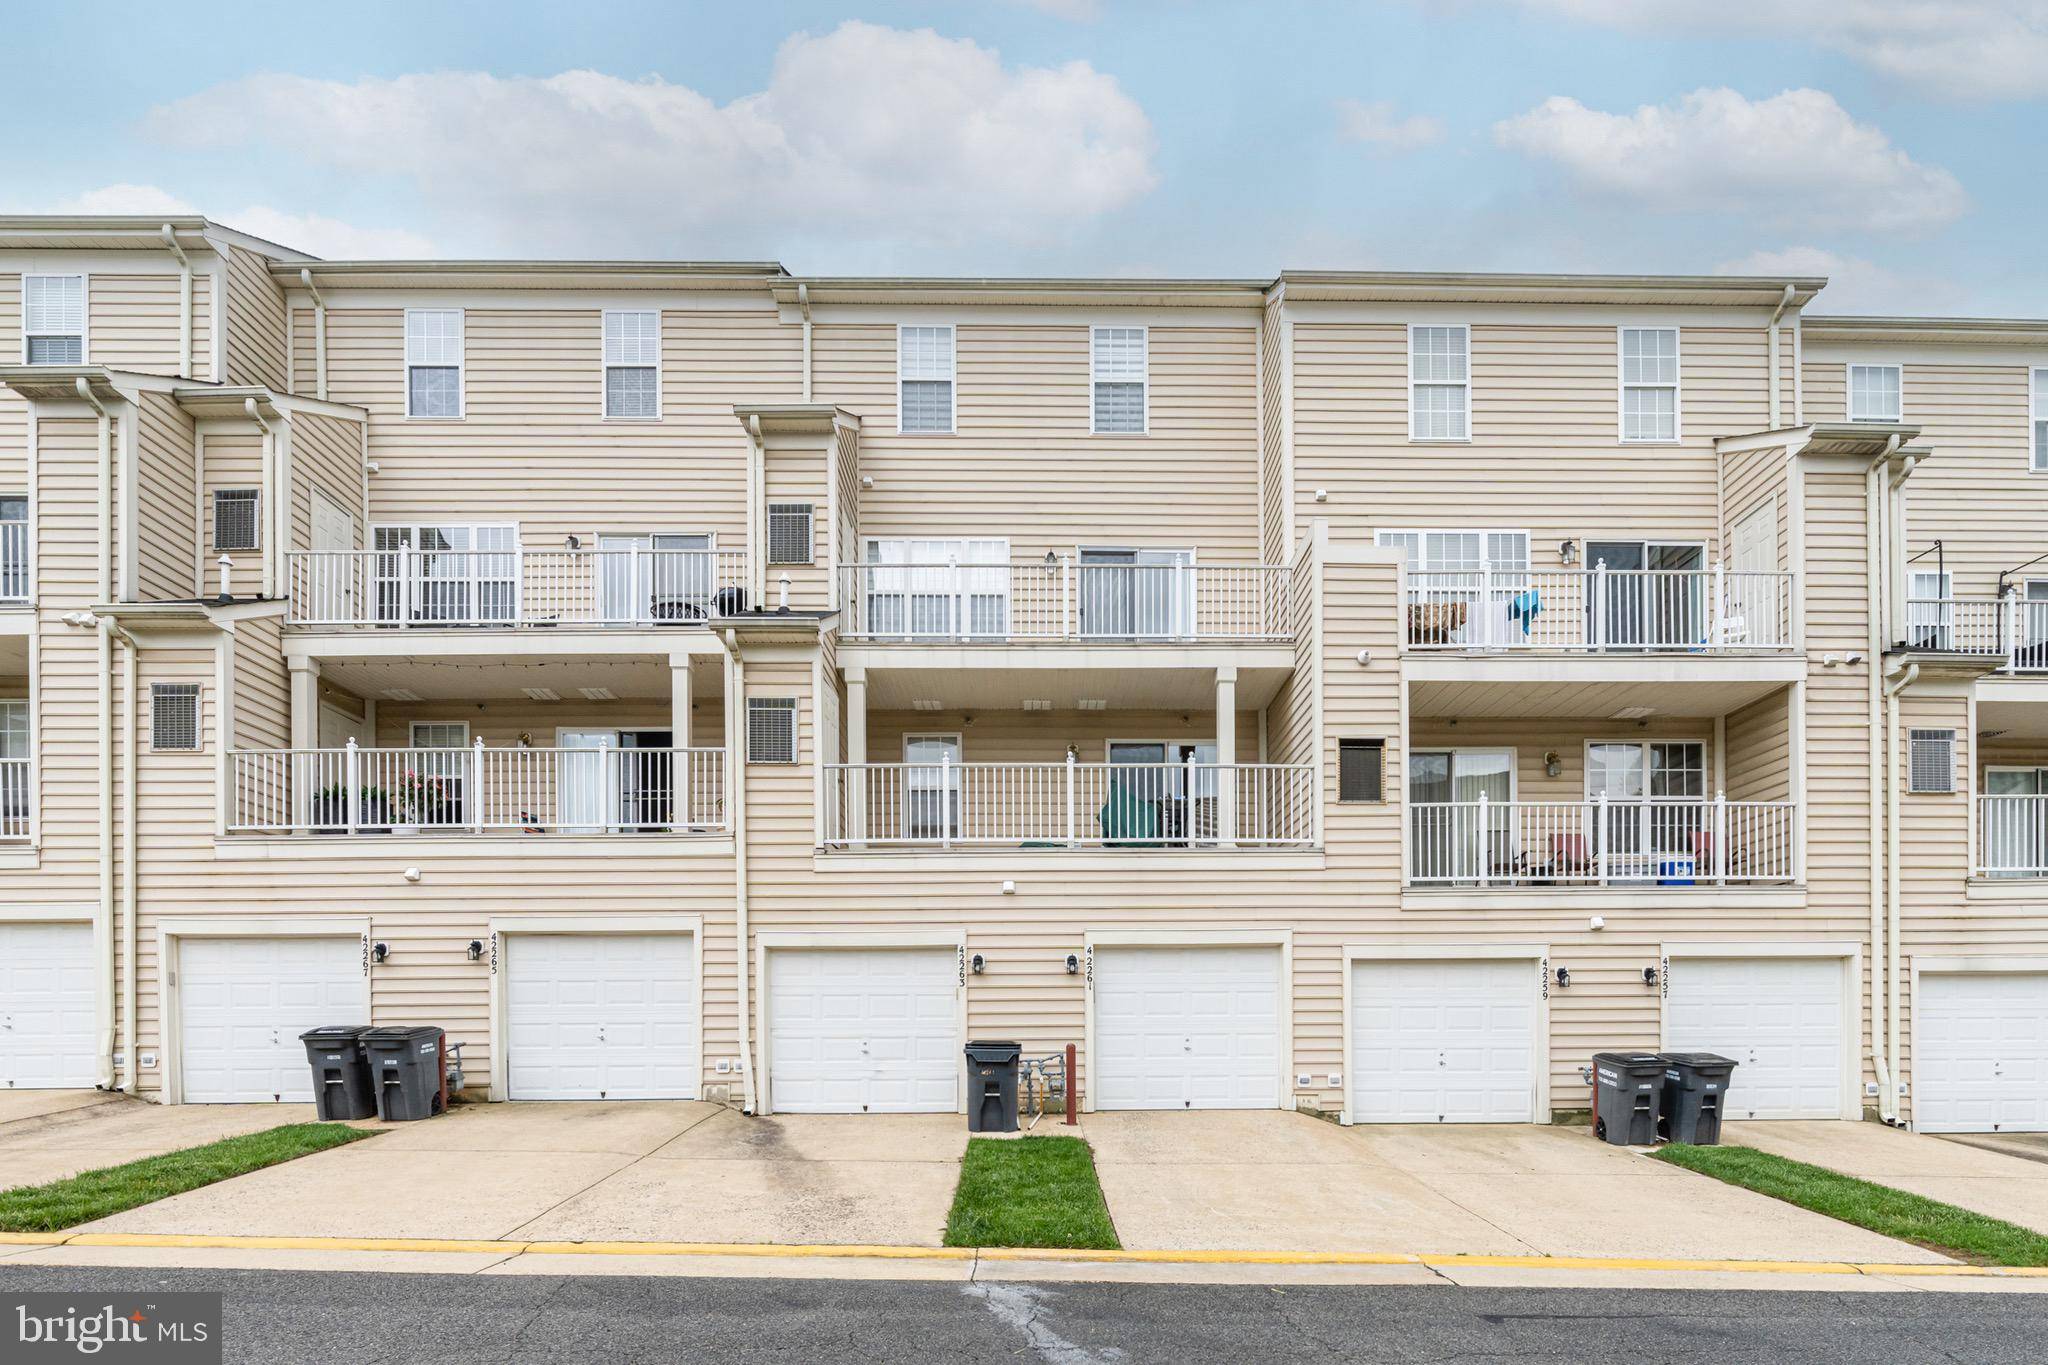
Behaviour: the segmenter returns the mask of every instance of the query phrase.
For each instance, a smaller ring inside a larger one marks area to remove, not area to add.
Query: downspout
[[[797,298],[802,317],[802,389],[803,401],[808,404],[813,401],[813,320],[806,284],[800,282],[797,286]]]
[[[97,649],[99,756],[99,836],[98,863],[100,923],[104,926],[104,945],[99,970],[100,999],[107,1002],[99,1032],[97,1088],[108,1090],[115,1086],[112,1059],[114,1032],[112,1009],[116,984],[114,966],[113,763],[112,740],[113,715],[112,644],[113,623],[109,617],[79,613],[78,624],[95,624]],[[99,602],[106,603],[112,599],[113,569],[113,528],[112,415],[83,376],[75,382],[79,397],[96,412],[98,420],[98,509],[99,549],[96,584]]]
[[[180,376],[190,378],[193,372],[194,290],[192,267],[188,256],[177,240],[172,226],[166,222],[160,229],[164,243],[181,267],[180,290]]]
[[[1895,434],[1866,470],[1866,599],[1868,606],[1867,650],[1868,822],[1872,851],[1876,854],[1884,819],[1882,790],[1890,783],[1885,771],[1888,752],[1883,743],[1880,664],[1887,613],[1882,596],[1883,571],[1880,561],[1884,542],[1880,487],[1883,468],[1901,442]],[[1869,927],[1871,946],[1869,997],[1871,1056],[1879,1087],[1879,1115],[1888,1124],[1896,1121],[1896,1096],[1890,1070],[1890,1054],[1886,1047],[1884,975],[1885,915],[1883,860],[1873,855],[1870,874]]]
[[[131,1095],[138,1094],[138,947],[139,943],[138,836],[138,645],[132,635],[115,623],[110,630],[123,641],[123,696],[127,715],[122,756],[123,799],[122,804],[122,1011],[121,1028],[123,1060],[121,1089]]]
[[[300,281],[313,300],[315,311],[315,365],[316,395],[322,401],[328,400],[327,354],[327,311],[324,298],[315,285],[309,268],[301,268]]]
[[[1900,936],[1901,905],[1900,882],[1900,794],[1896,758],[1900,692],[1918,679],[1919,664],[1908,664],[1902,673],[1885,680],[1886,718],[1885,746],[1889,766],[1886,779],[1887,821],[1887,886],[1889,919],[1886,962],[1888,1003],[1886,1056],[1895,1059],[1899,1056]],[[1898,1126],[1896,1095],[1891,1093],[1880,1106],[1880,1114],[1887,1123]]]
[[[245,414],[262,432],[262,479],[270,526],[268,553],[263,556],[264,566],[260,593],[267,598],[275,598],[276,565],[282,554],[280,532],[280,504],[286,499],[282,487],[279,444],[274,426],[262,415],[256,398],[245,399]]]
[[[750,598],[757,608],[765,603],[765,555],[762,551],[765,537],[761,511],[765,497],[765,440],[761,421],[757,412],[748,416],[746,425],[749,437],[749,460],[747,490],[747,545]]]
[[[1782,426],[1781,373],[1779,320],[1797,296],[1794,285],[1787,283],[1767,325],[1769,349],[1769,425],[1774,431]]]
[[[757,1112],[756,1080],[751,1034],[750,978],[752,963],[749,916],[749,883],[747,865],[745,754],[739,740],[741,719],[744,714],[744,671],[733,628],[714,632],[726,655],[725,721],[727,762],[730,774],[727,784],[728,809],[731,815],[735,888],[738,1036],[743,1093],[742,1112],[750,1117]]]

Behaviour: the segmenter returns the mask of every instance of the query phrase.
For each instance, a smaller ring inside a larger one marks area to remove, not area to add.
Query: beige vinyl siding
[[[1514,750],[1516,761],[1516,800],[1532,802],[1567,802],[1587,800],[1586,745],[1600,742],[1645,743],[1667,740],[1693,741],[1702,744],[1708,797],[1712,796],[1715,754],[1713,721],[1699,718],[1656,718],[1640,726],[1634,723],[1589,724],[1585,722],[1532,716],[1527,718],[1462,721],[1453,726],[1440,719],[1418,717],[1411,720],[1409,742],[1411,752],[1464,749]],[[1558,754],[1560,776],[1551,779],[1545,772],[1544,756],[1548,751]]]
[[[836,573],[840,564],[854,563],[860,559],[861,490],[861,429],[848,425],[835,428],[837,482],[834,489],[833,514],[837,519],[836,563],[831,555],[826,555],[828,572]],[[844,584],[837,584],[832,599],[835,605],[839,603],[838,593],[844,590]]]
[[[1292,395],[1285,386],[1285,358],[1288,345],[1284,305],[1277,299],[1269,301],[1263,309],[1260,333],[1259,373],[1261,557],[1267,563],[1287,563],[1295,550],[1289,542],[1288,519],[1290,491],[1288,485],[1287,414]]]
[[[213,526],[215,493],[223,489],[258,489],[259,493],[257,551],[239,550],[228,554],[233,564],[230,581],[237,595],[257,592],[274,549],[270,500],[274,491],[267,487],[263,472],[263,437],[255,432],[225,433],[216,431],[204,434],[202,517],[206,592],[218,591],[218,569],[215,561],[220,557]]]
[[[137,563],[133,586],[142,601],[192,597],[198,544],[195,436],[193,421],[164,392],[146,391],[139,394],[137,431],[138,495],[136,501]]]
[[[1471,443],[1412,443],[1408,440],[1407,327],[1400,323],[1294,322],[1295,502],[1298,517],[1327,517],[1339,537],[1369,537],[1374,530],[1404,527],[1527,529],[1535,567],[1550,567],[1560,540],[1648,536],[1702,542],[1713,557],[1720,528],[1720,476],[1714,438],[1760,429],[1767,423],[1767,347],[1760,319],[1757,329],[1681,326],[1681,443],[1627,446],[1618,441],[1618,334],[1615,327],[1476,324],[1471,327]],[[1316,489],[1328,490],[1327,503],[1314,502]]]
[[[1967,699],[1958,688],[1932,692],[1915,686],[1901,694],[1899,726],[1893,758],[1900,781],[1900,834],[1901,954],[1908,973],[1913,958],[2039,954],[2048,941],[2048,920],[2040,903],[2008,900],[1968,901],[1966,893],[1976,862],[1969,835],[1974,763]],[[1907,789],[1909,731],[1920,727],[1955,730],[1955,791],[1949,794],[1911,793]],[[1913,1116],[1912,1030],[1913,1004],[1909,975],[1900,984],[1898,1074],[1908,1082],[1908,1095],[1899,1101],[1903,1117]]]
[[[797,609],[824,609],[828,598],[828,557],[830,504],[827,453],[818,438],[771,440],[764,462],[762,519],[765,607],[779,606],[779,579],[787,574],[791,582],[790,604]],[[809,504],[812,510],[810,563],[802,565],[768,564],[766,539],[770,506],[781,503]]]
[[[315,487],[354,517],[357,547],[363,544],[364,531],[363,500],[364,488],[361,425],[355,421],[302,411],[291,418],[292,488],[292,549],[308,549],[312,543],[312,496]]]
[[[89,273],[87,358],[90,364],[174,376],[180,372],[180,282],[177,273],[122,274],[96,270]],[[202,324],[209,314],[210,277],[195,268],[193,358],[194,378],[206,378],[211,339]]]
[[[1726,765],[1725,769],[1726,795],[1730,801],[1774,801],[1791,799],[1790,711],[1785,697],[1772,696],[1760,699],[1728,715],[1725,725]]]
[[[1768,502],[1774,506],[1774,567],[1782,570],[1789,567],[1790,470],[1785,449],[1780,446],[1725,455],[1721,458],[1721,532],[1732,556],[1734,532],[1743,520]]]
[[[1324,566],[1312,541],[1306,541],[1294,560],[1290,586],[1290,626],[1294,652],[1294,667],[1268,708],[1268,758],[1274,762],[1310,761],[1316,750],[1322,668],[1322,641],[1324,601]]]
[[[225,248],[227,266],[226,313],[227,325],[226,383],[262,385],[276,391],[288,391],[285,299],[282,291],[267,273],[268,257],[234,246]]]
[[[28,433],[30,417],[29,404],[10,389],[0,388],[0,492],[25,495],[28,485]],[[0,273],[0,363],[15,364],[22,360],[21,284],[19,274]]]
[[[291,740],[290,682],[281,647],[281,616],[247,617],[235,623],[233,634],[233,744],[238,749],[289,748]]]
[[[1008,537],[1013,558],[1073,553],[1077,545],[1193,546],[1201,562],[1257,563],[1259,552],[1255,332],[1246,324],[1150,328],[1148,436],[1091,436],[1090,326],[960,323],[956,328],[956,435],[897,434],[894,322],[819,324],[815,334],[817,394],[862,416],[862,470],[876,481],[861,497],[862,537]]]

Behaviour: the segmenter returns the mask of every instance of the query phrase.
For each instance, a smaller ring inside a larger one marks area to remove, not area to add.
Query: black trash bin
[[[377,1113],[385,1121],[424,1120],[446,1108],[443,1064],[444,1030],[434,1026],[412,1027],[381,1027],[364,1031],[361,1040],[376,1089]]]
[[[1616,1145],[1653,1146],[1658,1137],[1660,1100],[1666,1067],[1664,1059],[1655,1053],[1598,1053],[1593,1056],[1594,1133],[1597,1138]]]
[[[1670,1141],[1700,1145],[1718,1144],[1725,1098],[1736,1061],[1713,1053],[1661,1053],[1664,1068],[1660,1135]]]
[[[1022,1049],[1018,1043],[1003,1041],[970,1041],[964,1049],[968,1064],[968,1115],[970,1132],[1013,1132],[1018,1130],[1018,1066]]]
[[[323,1120],[350,1120],[376,1117],[378,1108],[370,1070],[360,1045],[360,1036],[369,1030],[364,1026],[322,1026],[301,1034],[311,1069],[317,1116]]]

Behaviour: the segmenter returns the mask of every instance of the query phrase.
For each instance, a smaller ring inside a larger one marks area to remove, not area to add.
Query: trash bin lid
[[[318,1026],[299,1035],[301,1042],[327,1045],[353,1041],[369,1031],[368,1026],[359,1025]]]
[[[1734,1060],[1717,1054],[1703,1052],[1660,1053],[1661,1060],[1668,1065],[1694,1069],[1732,1069],[1739,1064]]]
[[[1593,1060],[1595,1064],[1604,1063],[1613,1066],[1625,1068],[1663,1067],[1666,1059],[1658,1054],[1642,1052],[1604,1052],[1594,1054]]]
[[[1021,1045],[1015,1042],[975,1040],[965,1044],[964,1053],[969,1060],[987,1063],[1002,1063],[1018,1061],[1021,1057]]]
[[[439,1038],[444,1035],[444,1030],[435,1026],[384,1026],[365,1030],[361,1034],[361,1041],[364,1046],[372,1048],[401,1046],[412,1042]]]

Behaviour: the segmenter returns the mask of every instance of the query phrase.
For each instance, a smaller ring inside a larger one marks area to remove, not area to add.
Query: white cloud
[[[1442,121],[1431,116],[1417,114],[1401,119],[1392,100],[1366,102],[1348,98],[1336,101],[1339,133],[1346,140],[1364,143],[1388,154],[1410,151],[1442,141],[1446,134]]]
[[[1763,276],[1825,276],[1829,283],[1814,307],[1817,312],[1857,314],[1928,314],[1957,306],[1961,293],[1947,281],[1892,270],[1869,260],[1814,246],[1792,246],[1775,250],[1761,250],[1714,267],[1717,274]]]
[[[1961,184],[1946,170],[1921,164],[1893,145],[1879,128],[1857,122],[1826,92],[1801,88],[1756,101],[1724,88],[1696,90],[1670,105],[1644,105],[1627,114],[1605,113],[1559,95],[1494,127],[1500,146],[1556,163],[1582,190],[1664,212],[1719,212],[1783,224],[1882,232],[1921,231],[1954,221],[1969,203]]]
[[[197,215],[267,240],[329,259],[420,258],[434,255],[432,241],[419,233],[393,228],[364,228],[313,213],[288,213],[265,206],[249,206],[232,213],[210,213],[159,187],[122,182],[89,190],[56,204],[55,212],[74,214],[140,214]]]
[[[1509,0],[1525,9],[1628,31],[1673,36],[1762,36],[1798,38],[1828,47],[1907,87],[1955,99],[2037,98],[2048,94],[2048,0],[1720,0],[1708,5],[1695,0]]]
[[[846,239],[931,243],[995,237],[1021,242],[1053,240],[1144,195],[1155,183],[1151,122],[1114,79],[1077,60],[1058,67],[1005,66],[997,53],[970,41],[849,21],[824,37],[799,32],[779,48],[766,89],[722,104],[656,77],[633,80],[587,70],[536,78],[446,71],[346,82],[273,74],[232,81],[151,111],[148,127],[163,140],[183,147],[230,148],[261,140],[349,175],[409,177],[429,206],[475,233],[499,233],[518,245],[642,250],[657,246],[761,252],[799,231]]]

